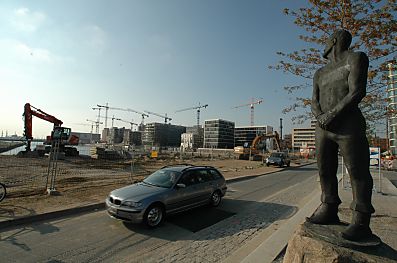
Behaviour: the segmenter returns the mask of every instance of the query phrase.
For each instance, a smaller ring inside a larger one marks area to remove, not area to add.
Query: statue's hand
[[[329,111],[325,113],[324,113],[319,116],[318,115],[317,121],[319,122],[319,126],[324,129],[326,130],[330,127],[329,126],[333,120],[335,116]]]

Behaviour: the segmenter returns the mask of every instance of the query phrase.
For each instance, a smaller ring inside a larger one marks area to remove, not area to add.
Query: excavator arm
[[[24,135],[27,141],[26,151],[30,151],[31,140],[33,139],[32,132],[32,117],[34,116],[52,123],[54,124],[54,127],[63,125],[63,122],[55,117],[43,111],[32,106],[28,103],[26,103],[24,107],[24,111],[23,115],[24,119]]]
[[[262,141],[268,139],[274,139],[275,143],[276,141],[277,151],[281,151],[280,144],[280,140],[279,135],[277,131],[274,131],[274,134],[264,134],[256,136],[251,145],[251,150],[256,151],[257,149],[258,144]]]

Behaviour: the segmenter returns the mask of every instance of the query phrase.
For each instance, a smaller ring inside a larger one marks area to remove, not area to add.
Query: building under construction
[[[164,147],[180,147],[181,141],[181,134],[186,133],[186,127],[176,125],[160,123],[154,122],[156,123],[151,123],[145,124],[145,128],[142,134],[142,141],[143,145],[149,146]]]
[[[263,134],[273,134],[273,128],[274,127],[265,125],[263,126],[253,126],[235,127],[234,134],[234,146],[244,146],[248,143],[250,146],[256,137],[257,136]]]
[[[75,136],[79,137],[79,144],[85,144],[96,143],[100,141],[100,134],[89,133],[77,132],[72,132],[71,135],[75,135]]]
[[[230,121],[219,119],[212,120],[206,120],[204,127],[204,148],[232,149],[234,148],[234,133],[235,123]]]

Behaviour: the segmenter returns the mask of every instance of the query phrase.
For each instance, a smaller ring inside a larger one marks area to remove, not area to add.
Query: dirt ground
[[[141,180],[150,173],[164,166],[179,163],[186,163],[194,165],[204,165],[216,167],[227,179],[236,177],[263,174],[282,169],[277,167],[267,167],[260,162],[255,161],[237,160],[230,159],[226,160],[195,159],[189,160],[161,160],[129,161],[112,162],[85,158],[78,158],[59,161],[55,187],[59,194],[49,196],[46,192],[46,188],[51,180],[51,173],[48,173],[48,158],[20,158],[13,156],[0,156],[0,181],[7,184],[7,196],[0,204],[0,221],[16,218],[91,204],[104,201],[110,191]],[[295,166],[300,163],[293,162],[290,166]],[[49,179],[47,184],[47,175]]]

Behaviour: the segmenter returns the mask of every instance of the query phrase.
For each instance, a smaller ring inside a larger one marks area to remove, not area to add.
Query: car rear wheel
[[[220,203],[222,198],[221,194],[218,190],[214,192],[211,197],[210,203],[212,207],[216,207],[219,206]]]
[[[157,204],[150,206],[146,211],[144,215],[144,222],[148,227],[153,228],[159,226],[163,220],[164,216],[164,210],[162,206]]]

